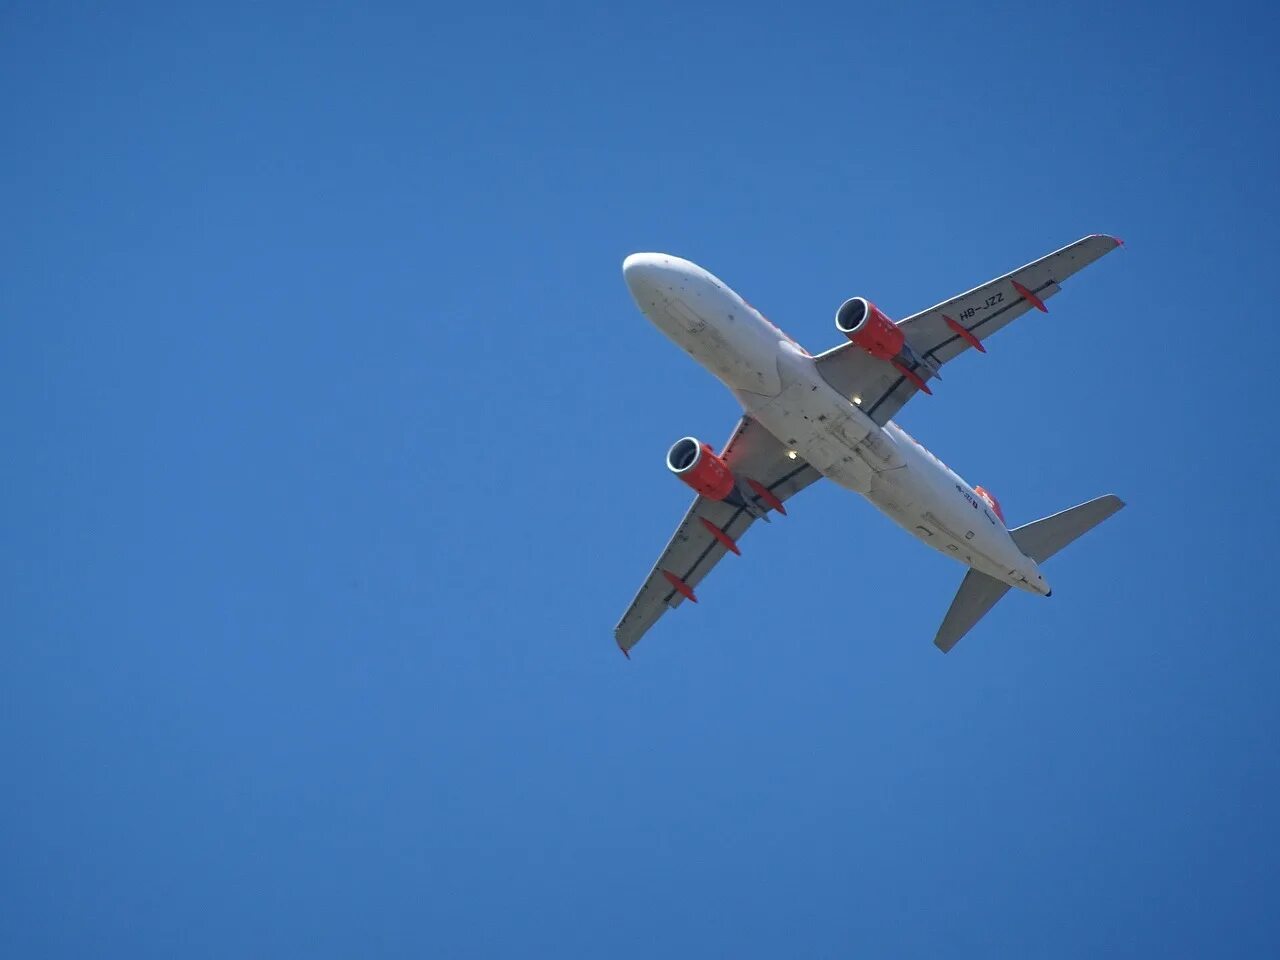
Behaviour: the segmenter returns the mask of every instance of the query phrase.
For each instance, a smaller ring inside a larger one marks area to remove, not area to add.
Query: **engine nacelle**
[[[903,352],[904,334],[898,326],[872,303],[860,296],[847,300],[837,311],[835,322],[837,329],[856,345],[878,359],[893,361]]]
[[[685,437],[676,442],[669,450],[666,459],[668,469],[687,485],[703,496],[719,501],[726,499],[736,487],[734,475],[726,463],[714,451],[711,446],[692,437]]]

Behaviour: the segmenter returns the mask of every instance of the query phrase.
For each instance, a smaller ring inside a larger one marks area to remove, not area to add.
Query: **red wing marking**
[[[733,538],[729,537],[726,532],[706,518],[704,517],[699,519],[703,525],[719,542],[736,555],[741,555],[741,552]]]
[[[892,364],[897,371],[904,377],[911,381],[916,387],[926,394],[932,395],[932,391],[919,376],[904,365],[895,361]]]
[[[1026,287],[1013,279],[1012,284],[1017,293],[1032,305],[1042,312],[1048,313],[1047,308],[1041,299],[1034,293]]]
[[[786,515],[787,511],[780,500],[766,487],[755,480],[749,477],[745,480],[763,503],[783,515]]]
[[[942,317],[948,327],[965,341],[972,347],[980,352],[987,352],[982,342],[975,337],[967,328],[946,314],[942,314]]]
[[[663,575],[676,591],[680,593],[692,602],[698,602],[695,593],[684,580],[667,570],[662,570]]]

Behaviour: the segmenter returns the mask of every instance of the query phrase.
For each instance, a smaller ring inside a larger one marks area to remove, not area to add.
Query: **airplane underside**
[[[1115,238],[1096,234],[897,323],[862,296],[848,299],[836,310],[835,327],[849,341],[814,357],[716,277],[694,264],[666,254],[635,254],[624,261],[623,273],[637,304],[654,325],[727,386],[743,406],[744,417],[720,452],[694,437],[684,437],[667,452],[667,469],[699,494],[614,633],[625,654],[665,610],[696,599],[695,587],[724,555],[742,553],[737,540],[755,520],[786,513],[783,502],[822,476],[861,495],[916,539],[971,568],[934,642],[946,651],[1011,587],[1045,597],[1052,592],[1037,563],[1124,506],[1116,496],[1102,497],[1040,521],[1009,530],[998,501],[984,488],[969,485],[897,424],[892,417],[914,394],[931,395],[942,365],[968,350],[987,353],[983,341],[1029,309],[1048,312],[1044,300],[1060,291],[1060,281],[1120,245]]]

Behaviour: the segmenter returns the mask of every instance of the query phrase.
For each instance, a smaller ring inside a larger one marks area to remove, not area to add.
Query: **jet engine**
[[[904,336],[900,328],[872,303],[860,296],[847,300],[837,311],[835,322],[837,329],[856,345],[877,358],[890,361],[898,357],[904,346]]]
[[[906,341],[903,330],[866,298],[854,297],[843,303],[835,315],[835,325],[850,341],[873,357],[889,362],[904,377],[925,393],[932,393],[924,380],[931,376],[938,376],[938,365],[932,359],[919,357]]]
[[[685,437],[676,442],[669,450],[666,458],[667,468],[682,481],[702,496],[719,501],[725,500],[734,490],[736,485],[734,475],[726,463],[714,451],[711,446],[692,437]]]

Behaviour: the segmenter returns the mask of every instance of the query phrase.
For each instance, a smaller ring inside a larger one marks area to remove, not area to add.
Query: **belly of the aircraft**
[[[746,391],[763,396],[775,396],[783,387],[778,371],[776,339],[749,316],[672,299],[663,304],[667,321],[665,328],[698,362],[734,391]]]
[[[876,475],[902,468],[903,462],[896,447],[877,426],[822,382],[783,376],[784,387],[778,396],[750,406],[750,413],[776,437],[825,476],[842,486],[866,495],[872,491]]]
[[[986,532],[975,528],[972,516],[960,509],[961,501],[945,488],[946,474],[906,441],[896,441],[891,432],[879,427],[821,380],[788,374],[788,364],[782,364],[784,388],[775,398],[758,398],[747,410],[777,438],[826,477],[844,487],[860,493],[898,525],[934,549],[961,562],[985,568],[992,565],[984,548]]]

